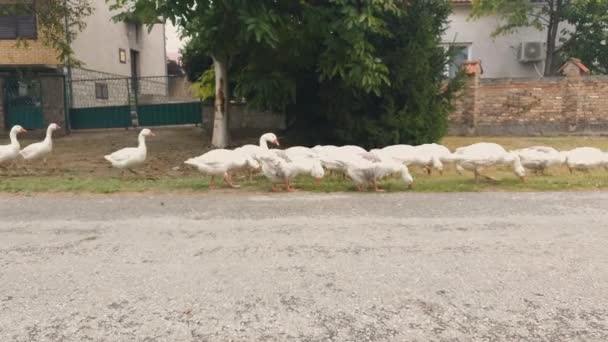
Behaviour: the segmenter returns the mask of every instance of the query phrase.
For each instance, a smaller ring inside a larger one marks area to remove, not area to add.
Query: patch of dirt
[[[18,161],[17,164],[20,169],[15,170],[9,166],[9,174],[17,176],[21,174],[31,174],[45,176],[107,177],[120,175],[120,171],[114,168],[105,160],[104,156],[125,147],[136,147],[139,129],[108,129],[71,132],[69,136],[54,138],[53,154],[47,159],[46,165],[41,161],[28,162]],[[148,177],[165,176],[178,176],[198,174],[195,170],[183,164],[186,159],[201,155],[210,149],[209,139],[200,127],[174,127],[152,128],[157,136],[146,139],[148,151],[146,164],[138,168],[137,172]],[[24,147],[41,139],[20,138],[20,144]],[[238,140],[237,144],[255,142],[256,138]],[[27,173],[22,169],[25,165],[30,172]],[[6,144],[2,138],[0,144]]]

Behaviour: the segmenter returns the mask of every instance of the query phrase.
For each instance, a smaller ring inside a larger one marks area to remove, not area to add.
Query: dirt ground
[[[64,175],[83,176],[118,176],[120,171],[113,169],[103,156],[125,147],[137,147],[137,138],[139,130],[133,129],[114,129],[109,130],[79,131],[68,136],[54,139],[54,147],[53,154],[48,158],[46,166],[43,162],[28,163],[27,167],[30,172],[37,175],[58,176]],[[194,174],[193,170],[183,166],[183,161],[189,158],[200,155],[209,149],[208,140],[200,127],[189,127],[165,128],[153,129],[157,136],[147,138],[148,158],[145,166],[138,168],[138,172],[147,176]],[[40,140],[38,139],[20,139],[22,147]],[[179,166],[179,170],[173,169]]]

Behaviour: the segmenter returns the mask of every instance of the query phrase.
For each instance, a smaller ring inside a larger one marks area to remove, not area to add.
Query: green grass
[[[388,192],[470,192],[493,191],[547,191],[608,190],[608,172],[601,170],[571,175],[561,170],[553,170],[549,176],[538,176],[530,175],[527,182],[523,183],[507,170],[494,170],[491,175],[498,178],[497,182],[485,180],[475,183],[471,174],[458,175],[451,170],[442,176],[438,175],[428,176],[414,171],[415,185],[414,189],[410,189],[398,179],[386,179],[380,186]],[[19,193],[59,192],[86,193],[147,192],[208,192],[208,178],[192,176],[182,177],[162,177],[154,179],[133,176],[122,179],[113,177],[81,177],[77,176],[64,178],[51,176],[47,177],[25,176],[21,177],[0,177],[0,192]],[[353,183],[338,176],[324,178],[322,184],[317,186],[312,179],[305,177],[298,178],[293,182],[295,188],[301,191],[320,192],[353,192],[357,191]],[[242,191],[271,192],[271,184],[263,177],[257,177],[252,181],[238,180]],[[217,183],[219,189],[229,189],[222,183]]]
[[[0,174],[0,192],[25,193],[48,192],[101,193],[132,192],[169,192],[173,191],[203,193],[208,191],[208,178],[202,177],[191,170],[171,171],[171,167],[178,165],[193,151],[180,155],[175,154],[175,146],[198,144],[199,135],[193,135],[188,139],[184,138],[183,131],[179,131],[172,146],[155,146],[150,160],[142,170],[143,174],[160,175],[154,179],[130,175],[124,178],[115,177],[116,172],[104,164],[101,169],[97,160],[92,161],[90,155],[102,155],[107,151],[99,150],[101,140],[91,140],[91,135],[87,134],[84,141],[81,136],[68,137],[57,141],[57,151],[51,160],[52,165],[30,165],[34,175],[13,177]],[[388,192],[408,191],[419,192],[469,192],[492,191],[543,191],[608,190],[608,172],[600,169],[589,173],[578,173],[571,175],[563,168],[550,170],[550,176],[539,176],[529,175],[528,183],[522,183],[506,168],[486,171],[488,175],[498,178],[499,182],[485,181],[475,184],[471,173],[459,176],[452,170],[448,170],[443,176],[435,175],[429,177],[421,173],[419,169],[411,168],[415,181],[415,188],[411,190],[397,179],[386,179],[380,186]],[[559,137],[447,137],[441,142],[451,149],[482,141],[499,143],[508,150],[536,145],[547,145],[562,150],[583,146],[598,147],[608,152],[608,137],[561,136]],[[351,181],[336,177],[326,177],[320,186],[316,186],[312,179],[303,177],[294,182],[297,190],[315,192],[355,192],[356,188]],[[244,192],[270,192],[272,185],[263,177],[258,177],[252,182],[236,179]],[[105,141],[108,133],[104,132],[96,137]],[[20,171],[8,169],[8,173],[17,173]],[[219,189],[228,189],[222,182]]]

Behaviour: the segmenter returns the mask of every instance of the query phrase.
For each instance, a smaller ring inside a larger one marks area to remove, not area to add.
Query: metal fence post
[[[65,128],[66,134],[70,134],[71,132],[70,108],[70,102],[71,92],[69,91],[70,87],[68,83],[69,81],[65,74],[63,75],[64,93],[64,106],[65,124]]]

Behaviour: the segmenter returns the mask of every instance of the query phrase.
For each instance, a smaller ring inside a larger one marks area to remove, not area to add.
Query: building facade
[[[117,105],[129,102],[129,93],[147,92],[151,96],[167,97],[168,91],[167,80],[164,24],[156,24],[149,30],[146,26],[133,22],[114,22],[113,17],[117,12],[112,12],[105,0],[92,0],[93,14],[86,18],[87,26],[71,44],[75,58],[82,63],[78,68],[68,68],[61,64],[56,50],[44,44],[40,36],[42,33],[34,10],[17,14],[0,14],[0,127],[4,128],[28,118],[25,122],[33,128],[47,124],[50,119],[44,109],[44,94],[52,93],[43,89],[39,74],[48,77],[55,76],[58,82],[64,80],[64,94],[71,94],[71,106]],[[22,4],[24,0],[0,0],[0,7],[18,3]],[[155,76],[148,81],[129,81],[148,76]],[[38,75],[36,80],[25,75]],[[29,0],[32,7],[36,5],[36,1]]]
[[[464,60],[481,60],[483,68],[483,78],[537,78],[542,77],[544,69],[544,52],[547,32],[531,28],[520,28],[512,34],[492,37],[492,33],[497,27],[500,21],[497,17],[489,16],[471,20],[471,0],[452,0],[453,6],[453,11],[449,19],[450,23],[442,39],[445,46],[454,46],[458,51],[453,65],[449,66],[449,73],[453,74]]]

